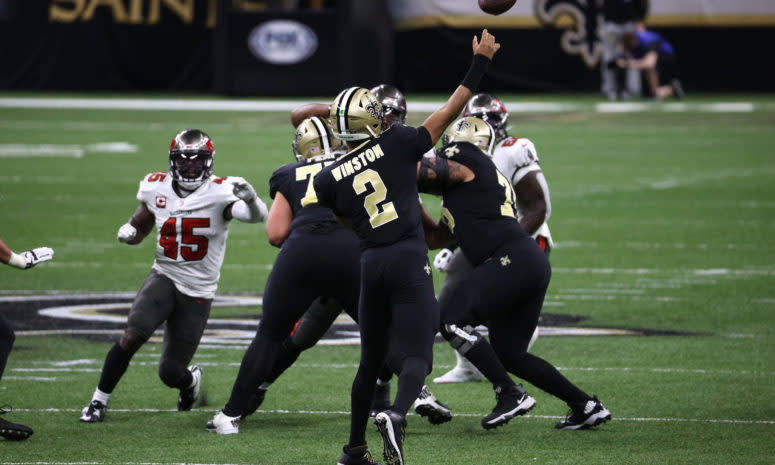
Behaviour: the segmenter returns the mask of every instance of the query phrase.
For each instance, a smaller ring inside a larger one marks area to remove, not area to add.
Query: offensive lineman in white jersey
[[[552,240],[547,221],[551,213],[551,206],[548,186],[542,171],[534,144],[528,138],[508,136],[507,132],[508,112],[500,100],[487,94],[480,93],[470,99],[464,111],[464,116],[473,116],[481,118],[491,125],[495,132],[496,144],[493,150],[493,161],[497,168],[512,184],[517,197],[517,206],[519,222],[523,229],[537,241],[539,246],[548,256],[553,246]],[[439,270],[447,274],[439,295],[439,304],[443,308],[453,288],[473,269],[458,247],[454,252],[443,248],[437,255],[433,265]],[[434,383],[441,384],[475,381],[481,381],[482,375],[472,363],[455,351],[457,363],[453,369],[441,376],[434,379]],[[538,335],[537,328],[531,340],[529,350]]]
[[[225,252],[225,245],[232,219],[253,223],[264,221],[268,214],[266,205],[258,198],[252,186],[241,177],[214,177],[213,171],[214,146],[209,136],[199,129],[187,129],[176,135],[171,144],[169,154],[169,171],[150,173],[140,182],[137,199],[141,202],[131,219],[118,229],[118,241],[132,245],[140,243],[156,225],[157,230],[155,260],[149,275],[138,292],[130,310],[124,334],[107,354],[99,382],[91,401],[83,410],[80,421],[92,423],[103,421],[109,397],[126,370],[132,357],[162,323],[167,322],[158,373],[166,386],[179,389],[178,410],[190,410],[198,396],[202,372],[196,364],[188,367],[204,331],[217,287]]]

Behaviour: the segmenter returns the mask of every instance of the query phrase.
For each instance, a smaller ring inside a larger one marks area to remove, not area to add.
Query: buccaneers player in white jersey
[[[137,198],[140,204],[129,221],[118,229],[118,241],[133,245],[140,243],[156,225],[157,230],[155,260],[149,275],[138,292],[130,310],[125,331],[119,341],[108,352],[97,388],[90,403],[83,409],[80,420],[84,422],[103,422],[109,397],[121,378],[134,354],[163,323],[167,322],[158,374],[166,386],[179,389],[178,410],[190,410],[197,398],[201,381],[201,370],[197,365],[187,366],[191,360],[202,336],[217,287],[225,252],[225,245],[232,219],[253,223],[266,220],[268,208],[257,196],[252,186],[241,177],[216,177],[213,173],[214,146],[209,136],[199,129],[187,129],[176,135],[171,144],[169,154],[169,171],[150,173],[140,182]]]
[[[464,111],[464,116],[476,116],[486,121],[495,131],[496,142],[493,152],[493,161],[498,169],[512,183],[517,199],[517,206],[519,222],[523,229],[537,241],[541,249],[548,255],[553,246],[552,238],[547,224],[551,211],[551,206],[548,186],[540,166],[536,148],[528,138],[509,136],[507,132],[508,112],[500,100],[487,94],[477,94],[470,99]],[[453,252],[444,248],[436,257],[434,264],[439,270],[448,273],[439,295],[439,303],[442,308],[451,291],[468,273],[472,268],[459,249]],[[441,376],[434,379],[434,383],[441,384],[474,381],[481,381],[482,374],[467,360],[456,351],[457,363],[453,369]],[[530,344],[537,338],[537,329]]]

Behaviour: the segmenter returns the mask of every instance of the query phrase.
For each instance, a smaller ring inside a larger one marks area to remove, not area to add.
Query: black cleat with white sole
[[[484,429],[492,429],[507,423],[516,416],[523,415],[532,409],[536,403],[535,399],[528,395],[526,391],[519,385],[504,388],[500,386],[495,389],[497,402],[492,412],[482,419],[481,424]]]
[[[406,420],[404,416],[390,410],[376,414],[374,422],[383,440],[383,457],[385,461],[385,465],[404,465],[402,444],[405,436]]]
[[[554,427],[561,430],[572,430],[585,429],[599,425],[611,419],[611,412],[595,397],[576,408],[572,407],[565,420],[557,423]]]
[[[427,418],[432,425],[436,425],[448,422],[452,420],[452,414],[449,408],[435,397],[430,391],[427,386],[424,385],[421,390],[420,394],[414,404],[415,412],[419,415]]]

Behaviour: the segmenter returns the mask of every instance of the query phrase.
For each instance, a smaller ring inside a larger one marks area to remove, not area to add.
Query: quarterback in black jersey
[[[315,176],[314,187],[317,202],[332,209],[342,221],[349,224],[359,237],[361,248],[361,287],[359,305],[359,320],[361,339],[361,360],[352,388],[351,404],[352,412],[350,438],[339,461],[340,465],[368,464],[375,463],[366,449],[365,429],[376,380],[390,348],[401,352],[397,395],[393,407],[376,415],[375,422],[383,440],[383,457],[389,465],[403,465],[403,439],[405,432],[407,411],[419,394],[432,364],[432,345],[438,326],[439,316],[421,221],[420,207],[416,179],[416,164],[435,143],[446,128],[462,110],[486,70],[487,65],[500,46],[485,29],[480,40],[473,37],[474,60],[468,74],[447,102],[418,128],[396,125],[382,133],[383,110],[381,104],[368,89],[353,87],[342,91],[331,106],[330,118],[337,137],[348,142],[349,151]]]
[[[321,306],[335,305],[338,313],[342,308],[355,319],[359,291],[360,253],[356,236],[338,223],[330,209],[317,204],[302,207],[302,199],[312,194],[312,178],[327,165],[332,163],[342,145],[332,137],[331,128],[325,120],[315,117],[303,121],[296,130],[293,146],[298,162],[282,166],[270,178],[270,194],[273,200],[266,225],[269,242],[281,248],[266,284],[263,297],[263,314],[255,336],[244,356],[228,402],[206,426],[209,431],[225,434],[238,433],[238,419],[256,410],[268,385],[293,363],[303,348],[293,340],[294,326],[305,311],[319,311]]]
[[[435,157],[426,157],[418,165],[418,183],[420,190],[442,196],[441,224],[426,224],[426,238],[431,248],[439,248],[456,241],[473,267],[471,273],[454,289],[448,302],[441,310],[441,332],[454,348],[461,352],[493,383],[498,402],[492,413],[482,419],[482,426],[487,430],[506,423],[515,416],[524,414],[535,406],[535,400],[509,377],[510,372],[566,402],[572,410],[567,419],[555,425],[559,429],[578,429],[594,426],[610,419],[610,413],[595,397],[591,397],[570,382],[546,361],[526,351],[537,324],[551,273],[547,257],[537,244],[522,228],[517,220],[515,195],[511,183],[497,169],[491,159],[493,130],[485,121],[475,117],[466,117],[454,122],[445,135],[445,144]],[[480,323],[489,327],[490,343],[473,329]]]

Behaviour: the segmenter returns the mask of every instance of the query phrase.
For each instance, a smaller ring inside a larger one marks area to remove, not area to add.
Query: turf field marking
[[[138,146],[127,142],[107,142],[103,143],[84,145],[31,144],[0,144],[0,158],[30,158],[35,157],[82,158],[87,152],[110,153],[136,153],[138,150]]]
[[[775,425],[775,420],[720,419],[681,418],[659,417],[614,417],[613,421],[650,422],[686,422],[707,423]],[[258,409],[255,414],[288,414],[311,415],[350,415],[350,411],[304,410],[294,410],[278,409],[268,410]],[[118,409],[110,408],[110,413],[178,413],[178,409],[153,409],[149,408],[133,409]],[[64,413],[81,412],[81,409],[65,408],[27,409],[15,408],[13,412],[40,413]],[[541,419],[564,419],[566,416],[525,414],[520,418]],[[488,413],[459,413],[455,412],[452,416],[463,417],[482,417]],[[206,413],[212,413],[212,408],[195,408],[191,411]],[[409,415],[417,416],[410,411]]]
[[[27,381],[32,381],[53,382],[58,379],[55,377],[44,377],[22,376],[7,376],[3,378],[4,380]]]

